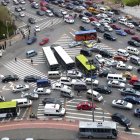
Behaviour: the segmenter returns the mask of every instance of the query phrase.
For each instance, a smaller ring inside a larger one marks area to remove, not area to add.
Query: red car
[[[140,37],[136,36],[132,36],[134,37],[130,38],[136,41],[140,42]]]
[[[135,35],[135,32],[132,30],[128,29],[124,29],[124,30],[127,34],[134,35]]]
[[[110,24],[110,25],[113,29],[120,30],[122,28],[118,26],[119,25],[114,24]]]
[[[94,17],[89,17],[89,20],[92,21],[98,21],[98,19]]]
[[[43,45],[48,43],[49,41],[49,39],[47,38],[46,38],[42,39],[42,40],[39,44],[39,45]]]
[[[93,1],[91,0],[86,0],[85,3],[85,4],[90,5],[94,4],[93,3]]]
[[[96,106],[95,103],[92,107],[92,102],[84,101],[86,102],[81,102],[77,105],[77,109],[80,110],[91,110],[93,107],[95,110]]]
[[[45,7],[48,3],[46,1],[42,0],[40,3],[40,6]]]
[[[120,61],[127,62],[127,58],[122,56],[116,55],[115,57],[114,55],[114,60]]]
[[[47,8],[42,6],[40,9],[43,11],[49,10]]]

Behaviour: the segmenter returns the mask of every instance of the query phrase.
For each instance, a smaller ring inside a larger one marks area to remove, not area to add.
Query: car
[[[96,79],[86,78],[84,80],[83,78],[83,83],[84,81],[87,85],[91,85],[91,79],[92,81],[92,85],[94,86],[98,86],[99,84],[99,80]]]
[[[114,12],[115,15],[120,15],[120,10],[116,9],[113,9],[112,7],[111,12]]]
[[[124,16],[129,20],[133,19],[132,18],[132,17],[133,16],[129,15]]]
[[[21,96],[22,98],[26,98],[30,100],[38,99],[39,97],[39,95],[35,93],[28,93],[22,92]]]
[[[95,28],[94,28],[97,32],[102,33],[104,33],[105,32],[104,27],[100,26],[95,26]]]
[[[90,21],[88,17],[82,17],[81,20],[83,23],[90,23]]]
[[[67,17],[65,17],[64,20],[66,23],[73,24],[75,21],[73,17],[71,16]]]
[[[120,64],[119,62],[116,66],[116,69],[119,70],[128,70],[129,71],[133,70],[133,66],[124,64],[122,61]]]
[[[6,76],[2,77],[2,82],[4,83],[12,81],[16,81],[20,79],[19,78],[17,75],[4,75]]]
[[[140,24],[137,28],[136,26],[136,31],[140,32]]]
[[[20,4],[25,4],[27,3],[23,0],[18,0]]]
[[[126,77],[127,80],[131,80],[132,77],[135,76],[135,75],[128,71],[127,71],[123,73],[123,77]]]
[[[47,44],[49,42],[49,38],[44,38],[44,40],[43,38],[39,44],[41,46]]]
[[[128,34],[123,30],[115,30],[115,31],[117,35],[126,36]]]
[[[107,81],[109,82],[107,83],[109,87],[122,88],[123,88],[127,85],[126,84],[117,80],[109,80],[111,81]]]
[[[128,95],[136,97],[140,97],[140,91],[138,91],[132,88],[122,88],[124,89],[120,89],[121,95],[126,96]]]
[[[50,17],[53,17],[54,15],[52,11],[50,10],[46,10],[46,15]]]
[[[35,88],[33,92],[38,94],[39,95],[48,95],[52,92],[51,91],[50,89],[39,88],[41,87],[37,88],[39,87]]]
[[[105,31],[112,32],[113,30],[109,25],[105,25],[104,28]]]
[[[132,123],[128,118],[123,115],[119,113],[113,113],[115,114],[111,115],[112,120],[119,123],[120,124],[126,127],[126,126],[129,127],[130,127]]]
[[[30,45],[36,42],[37,40],[38,39],[34,36],[32,37],[30,37],[27,41],[27,45]]]
[[[92,16],[93,17],[89,17],[89,19],[91,22],[94,21],[98,22],[98,19]]]
[[[21,12],[23,10],[19,7],[15,7],[15,11],[17,12]]]
[[[121,27],[115,24],[110,24],[111,27],[116,30],[120,30],[121,28]]]
[[[82,44],[82,42],[74,41],[72,41],[69,45],[68,43],[69,48],[73,48],[77,46],[81,46]]]
[[[14,93],[22,91],[26,91],[29,90],[29,85],[25,84],[19,84],[15,86],[14,86],[12,90],[13,94]]]
[[[40,32],[40,27],[36,25],[34,28],[35,32]]]
[[[91,25],[98,27],[102,25],[97,21],[93,21],[92,20]]]
[[[54,98],[44,98],[42,101],[42,103],[43,105],[48,104],[58,104],[62,105],[62,101],[61,103],[60,99]]]
[[[127,22],[126,21],[124,25],[132,29],[135,27],[132,23]]]
[[[104,70],[100,70],[98,76],[101,77],[107,77],[107,76],[109,72],[109,70],[107,69],[102,69]]]
[[[105,32],[103,36],[105,39],[113,41],[116,41],[117,39],[115,36],[109,33]]]
[[[43,6],[39,9],[42,11],[46,12],[46,10],[49,10],[44,6]]]
[[[97,43],[97,41],[95,40],[90,40],[86,41],[83,41],[83,45],[88,48],[93,48]]]
[[[85,101],[83,102],[81,102],[77,104],[77,110],[90,110],[94,108],[95,110],[96,106],[95,103],[93,106],[92,103],[93,102]]]
[[[6,0],[2,0],[1,3],[3,6],[7,6],[8,4],[8,3],[4,1]]]
[[[55,11],[54,9],[53,13],[56,17],[61,18],[63,17],[62,13],[59,11]]]
[[[43,11],[38,10],[40,11],[36,11],[36,14],[40,16],[44,16],[45,14],[45,12]]]
[[[119,55],[116,55],[112,58],[117,61],[127,62],[127,58]]]
[[[63,10],[60,10],[62,14],[63,15],[67,15],[68,13],[68,12],[62,9]]]
[[[112,106],[115,107],[125,109],[132,109],[133,107],[134,106],[130,103],[126,101],[119,99],[115,100],[112,101]]]
[[[130,40],[129,39],[128,44],[135,47],[140,47],[140,42],[134,41],[136,40]]]
[[[69,10],[73,10],[74,9],[74,5],[71,3],[69,3],[64,7]]]
[[[124,30],[127,34],[134,35],[135,35],[135,32],[133,30],[129,29],[124,29]]]
[[[88,18],[93,16],[91,12],[89,12],[83,11],[83,15],[86,17],[88,17]]]
[[[101,49],[99,52],[99,54],[103,56],[104,57],[108,58],[112,58],[113,56],[114,55],[110,52],[104,49]]]
[[[79,26],[79,29],[82,31],[86,31],[91,30],[89,29],[85,26]]]
[[[67,70],[67,77],[69,77],[73,79],[76,79],[74,78],[79,79],[83,77],[83,75],[80,71],[76,70]]]
[[[52,89],[55,90],[59,90],[65,85],[60,84],[62,83],[57,82],[57,83],[52,84]]]
[[[25,11],[27,9],[25,7],[21,6],[18,7],[21,8],[22,11]]]
[[[101,13],[102,14],[98,14],[96,15],[97,19],[106,18],[108,17],[107,14]]]
[[[104,85],[100,85],[97,87],[95,87],[92,89],[102,94],[111,94],[112,92],[112,90],[108,87]]]
[[[36,20],[33,18],[29,18],[28,21],[30,24],[35,24]]]
[[[94,58],[99,62],[97,63],[103,64],[101,63],[105,63],[105,59],[101,56],[103,55],[98,54],[94,56],[96,57]]]
[[[123,100],[129,102],[133,104],[140,104],[140,98],[128,95],[124,97]]]
[[[105,62],[105,66],[111,68],[112,67],[116,67],[116,66],[118,63],[118,61],[111,59],[110,59]]]
[[[39,9],[39,4],[36,2],[32,2],[31,5],[31,7],[35,9]]]
[[[140,42],[140,37],[138,36],[135,36],[131,37],[131,39],[136,41],[139,42]]]
[[[25,17],[25,13],[23,12],[19,12],[19,16],[21,17]]]
[[[136,108],[134,111],[134,116],[139,117],[140,119],[140,108]]]
[[[30,76],[25,76],[24,78],[24,82],[35,82],[40,79],[42,78],[40,76],[32,75],[28,75]]]

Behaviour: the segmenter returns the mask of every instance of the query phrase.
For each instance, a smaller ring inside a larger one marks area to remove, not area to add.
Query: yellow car
[[[98,42],[96,40],[92,40],[88,41],[83,41],[84,46],[89,47],[87,48],[91,48]]]
[[[130,72],[127,71],[123,73],[123,76],[126,77],[127,80],[130,80],[132,76],[133,77],[135,75]]]

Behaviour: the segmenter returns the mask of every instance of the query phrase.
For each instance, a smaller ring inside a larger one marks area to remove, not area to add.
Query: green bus
[[[9,117],[7,118],[11,117],[15,117],[19,116],[20,112],[20,108],[18,106],[16,101],[8,101],[6,102],[0,102],[0,118],[5,118]]]
[[[96,67],[93,65],[88,64],[88,60],[84,55],[80,54],[76,56],[75,59],[76,66],[87,76],[90,76],[91,74],[91,70],[93,73],[93,75],[96,71]]]

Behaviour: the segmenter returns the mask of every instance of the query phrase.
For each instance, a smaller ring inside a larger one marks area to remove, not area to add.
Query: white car
[[[25,84],[26,85],[19,84],[15,86],[14,86],[12,90],[12,92],[16,93],[15,92],[25,91],[29,90],[29,85]]]
[[[25,13],[23,12],[19,12],[19,16],[21,17],[25,17]]]
[[[55,90],[60,90],[62,88],[62,84],[60,83],[54,83],[56,84],[52,84],[52,89]]]
[[[125,109],[132,109],[133,107],[134,106],[130,103],[126,101],[119,99],[117,100],[113,100],[112,102],[112,106]]]
[[[110,87],[114,87],[123,88],[127,85],[126,84],[117,80],[110,80],[109,82],[108,80],[108,86]]]
[[[43,95],[46,94],[44,95],[49,94],[47,95],[51,94],[51,89],[38,88],[35,88],[34,91],[34,93],[37,93],[39,95]]]
[[[100,23],[96,21],[92,21],[91,24],[92,25],[98,27],[102,25]]]
[[[103,14],[97,14],[96,17],[99,18],[107,18],[108,17],[107,14],[101,13]]]
[[[90,23],[90,21],[88,17],[83,17],[82,16],[81,21],[85,23]]]
[[[36,25],[34,28],[34,29],[36,32],[40,32],[40,27]]]
[[[77,78],[78,79],[83,77],[83,75],[80,71],[74,70],[68,70],[67,73],[67,77],[74,78],[72,79]]]
[[[132,29],[133,28],[135,27],[132,23],[126,22],[124,25]]]
[[[114,30],[108,25],[105,25],[104,28],[105,31],[109,31],[110,32]]]
[[[67,15],[67,11],[61,10],[60,10],[62,14],[63,15]]]
[[[119,70],[129,70],[129,71],[133,70],[133,66],[127,65],[124,63],[119,63],[116,65],[116,69]]]
[[[64,18],[64,21],[67,23],[73,24],[75,22],[73,17],[71,16]]]
[[[98,86],[99,85],[99,81],[96,79],[92,79],[92,83],[94,86]],[[89,85],[91,84],[91,78],[87,78],[82,81]]]
[[[46,15],[50,17],[54,16],[54,15],[51,10],[46,10]]]
[[[98,55],[95,55],[95,58],[100,64],[105,63],[105,59],[103,59],[103,58],[100,54],[96,54]]]
[[[23,0],[20,0],[19,2],[20,4],[24,4],[27,3]]]
[[[31,100],[40,98],[38,97],[40,96],[36,93],[26,93],[22,92],[21,97],[24,98],[30,99]]]

